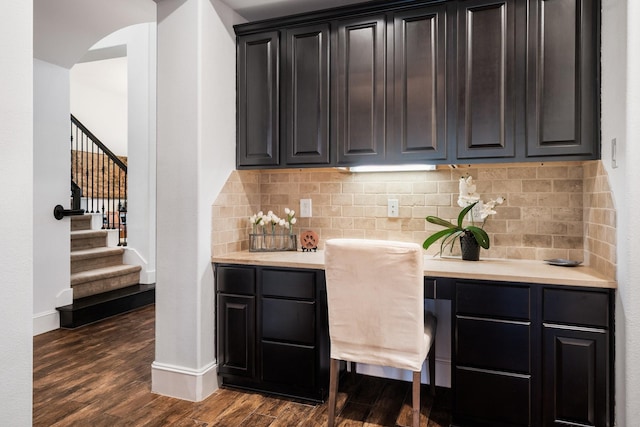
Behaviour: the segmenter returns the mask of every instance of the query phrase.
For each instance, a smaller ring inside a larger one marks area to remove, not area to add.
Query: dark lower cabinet
[[[534,355],[532,345],[532,322],[534,318],[531,308],[535,303],[535,296],[531,292],[531,287],[525,284],[508,284],[467,281],[456,281],[454,301],[455,324],[454,345],[453,394],[454,424],[464,426],[524,426],[535,425],[538,411],[532,397],[537,371],[532,361]]]
[[[531,426],[531,379],[526,376],[511,375],[504,372],[493,372],[461,368],[457,368],[455,373],[456,377],[456,388],[457,422],[462,425],[485,426]]]
[[[573,425],[604,426],[609,425],[607,418],[608,408],[608,396],[607,372],[608,334],[604,331],[584,331],[544,326],[544,358],[543,401],[545,425]]]
[[[455,286],[453,302],[453,360],[452,377],[453,399],[453,426],[613,426],[613,311],[614,291],[607,289],[464,280],[454,280]]]
[[[542,343],[543,361],[543,423],[548,426],[582,425],[591,426],[612,426],[613,398],[612,370],[613,358],[612,346],[613,338],[613,330],[611,294],[605,291],[593,291],[570,289],[556,289],[544,288],[543,293],[543,339]]]
[[[220,293],[218,297],[218,347],[221,351],[218,354],[219,371],[223,373],[247,377],[255,376],[255,296],[230,295]]]
[[[329,376],[329,341],[324,272],[319,270],[292,269],[268,267],[221,265],[216,264],[216,270],[218,357],[221,385],[267,392],[316,401],[323,401],[327,395]]]

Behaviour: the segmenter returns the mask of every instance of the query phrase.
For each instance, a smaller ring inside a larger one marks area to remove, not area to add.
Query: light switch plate
[[[394,217],[398,217],[399,215],[399,204],[398,199],[388,199],[388,217],[392,218]]]
[[[312,217],[312,199],[300,199],[300,217]]]
[[[618,167],[617,162],[617,140],[618,139],[614,138],[611,141],[611,164],[612,168],[616,168]]]

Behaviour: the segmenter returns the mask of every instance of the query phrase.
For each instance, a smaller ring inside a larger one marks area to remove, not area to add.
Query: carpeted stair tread
[[[112,266],[90,270],[71,274],[71,286],[75,286],[87,282],[104,279],[117,276],[140,272],[141,270],[141,266],[133,265],[118,265],[116,266]]]
[[[72,231],[70,232],[71,238],[72,240],[77,239],[91,238],[98,237],[106,236],[107,234],[107,230],[100,229],[98,230],[78,230]]]
[[[124,247],[98,247],[94,248],[75,250],[71,251],[71,262],[76,261],[88,259],[99,258],[105,256],[120,255],[124,253]]]

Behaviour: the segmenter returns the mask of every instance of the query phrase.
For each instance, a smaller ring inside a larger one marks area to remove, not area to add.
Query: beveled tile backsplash
[[[439,166],[436,171],[422,172],[351,173],[333,169],[300,169],[233,172],[213,207],[212,254],[219,255],[248,248],[249,216],[260,210],[271,210],[283,217],[285,206],[298,211],[300,198],[312,198],[313,214],[311,218],[298,218],[296,232],[312,229],[319,234],[321,249],[324,240],[334,237],[393,239],[421,243],[432,233],[442,228],[424,221],[428,214],[455,221],[460,209],[457,205],[459,177],[469,174],[473,176],[480,198],[485,201],[501,196],[507,200],[496,208],[497,214],[489,217],[484,227],[491,239],[491,249],[481,251],[481,257],[527,259],[565,258],[583,260],[609,277],[615,277],[615,209],[605,170],[599,161],[585,162],[499,164],[495,165]],[[399,200],[399,218],[387,218],[387,201],[391,198]],[[439,244],[429,248],[429,253],[437,253]]]

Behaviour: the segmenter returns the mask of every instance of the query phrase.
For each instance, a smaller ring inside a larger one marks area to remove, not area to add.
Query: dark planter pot
[[[479,261],[480,251],[481,247],[480,246],[471,232],[466,232],[460,236],[461,251],[463,260],[475,261]]]

